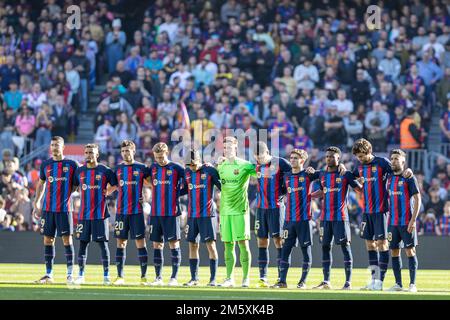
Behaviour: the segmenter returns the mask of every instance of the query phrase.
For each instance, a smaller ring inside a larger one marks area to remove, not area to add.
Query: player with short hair
[[[74,182],[79,188],[81,196],[81,203],[76,230],[76,238],[80,241],[80,245],[78,255],[79,275],[74,284],[85,284],[85,268],[88,251],[87,251],[90,241],[97,242],[101,250],[101,257],[104,274],[104,279],[103,284],[110,285],[109,270],[109,266],[110,258],[109,249],[107,244],[109,239],[109,213],[106,201],[106,196],[110,191],[111,187],[117,185],[117,181],[113,171],[109,167],[98,163],[99,153],[99,146],[96,144],[87,144],[84,151],[86,163],[76,170]]]
[[[199,239],[202,243],[206,243],[210,260],[210,280],[207,286],[216,286],[216,273],[218,266],[218,256],[216,246],[216,222],[215,222],[214,185],[220,192],[221,186],[219,175],[216,169],[210,165],[202,164],[199,150],[191,149],[186,160],[187,167],[185,170],[186,185],[185,186],[188,196],[188,205],[187,224],[185,230],[187,240],[189,243],[189,261],[191,276],[191,280],[183,285],[186,286],[198,286],[199,250]]]
[[[389,247],[387,239],[388,217],[388,192],[386,186],[387,175],[393,173],[390,161],[387,159],[373,155],[371,143],[365,139],[361,138],[356,141],[352,148],[352,153],[358,159],[359,163],[353,172],[363,187],[363,198],[364,202],[363,215],[363,221],[361,225],[361,237],[366,240],[366,247],[368,251],[369,259],[369,265],[372,270],[372,282],[363,288],[363,290],[382,290],[383,280],[388,267],[389,257]],[[405,178],[409,178],[413,175],[411,169],[406,169],[402,174]],[[379,279],[377,273],[379,267]]]
[[[353,263],[353,259],[350,245],[351,241],[351,232],[348,211],[348,196],[349,186],[360,192],[362,185],[357,181],[355,176],[349,170],[342,176],[338,173],[338,168],[341,152],[339,148],[332,146],[327,148],[326,153],[326,170],[321,171],[319,177],[320,189],[312,195],[322,195],[321,210],[321,216],[320,237],[322,244],[322,263],[324,279],[320,284],[312,289],[331,289],[330,274],[332,263],[332,257],[331,246],[333,241],[335,245],[340,245],[343,253],[344,258],[345,274],[346,280],[342,290],[351,290],[351,279]]]
[[[296,288],[306,289],[306,280],[311,266],[312,260],[311,247],[313,243],[311,215],[311,197],[310,190],[313,181],[319,178],[319,172],[309,173],[309,170],[304,170],[303,166],[308,158],[308,154],[305,150],[297,149],[293,149],[290,154],[290,165],[293,169],[283,175],[284,188],[287,192],[286,201],[286,206],[283,229],[283,235],[284,241],[281,252],[280,271],[280,276],[278,282],[271,287],[276,288],[287,288],[287,276],[291,258],[291,253],[294,246],[300,246],[303,256],[302,276]]]
[[[221,238],[225,246],[226,280],[219,286],[224,287],[235,287],[234,272],[236,259],[235,250],[235,243],[238,242],[240,253],[240,261],[243,272],[243,276],[242,287],[249,287],[250,280],[249,273],[251,262],[251,254],[249,246],[250,234],[250,213],[248,197],[248,189],[250,176],[256,176],[255,165],[243,159],[237,157],[238,140],[232,136],[228,136],[224,138],[224,161],[219,164],[218,169],[222,185],[220,204],[220,230]]]
[[[280,265],[282,245],[282,233],[284,214],[284,205],[282,202],[284,194],[283,187],[283,175],[292,169],[288,161],[282,158],[272,156],[265,142],[258,141],[254,152],[254,156],[257,161],[256,169],[257,179],[257,189],[256,200],[257,204],[255,226],[255,231],[257,236],[259,252],[258,261],[259,266],[260,278],[258,285],[263,288],[268,287],[267,277],[267,273],[269,262],[269,235],[272,239],[277,250],[278,279],[280,276]]]
[[[53,283],[53,263],[55,255],[55,235],[62,237],[64,245],[67,267],[67,283],[71,284],[73,281],[74,250],[72,236],[72,232],[73,228],[71,196],[73,190],[74,176],[78,166],[77,162],[65,158],[63,153],[64,149],[64,139],[59,136],[52,136],[50,144],[50,150],[52,157],[46,160],[41,164],[39,178],[36,188],[36,195],[34,203],[34,214],[35,218],[40,218],[40,231],[44,236],[46,274],[35,283]],[[43,197],[43,203],[40,202]]]
[[[415,248],[418,243],[416,225],[416,221],[421,205],[421,197],[416,177],[406,178],[402,176],[405,169],[406,159],[406,155],[404,151],[400,149],[393,149],[390,154],[390,159],[392,164],[393,174],[388,175],[387,184],[390,216],[390,220],[388,232],[388,238],[390,245],[392,260],[392,266],[396,283],[389,291],[403,291],[401,273],[401,260],[400,253],[401,247],[404,247],[408,258],[410,279],[409,292],[417,292],[417,288],[415,283],[418,261]]]
[[[180,232],[180,219],[181,211],[179,207],[179,197],[186,194],[185,183],[185,173],[183,167],[176,163],[169,160],[169,148],[164,142],[158,142],[152,149],[155,161],[150,167],[152,186],[152,198],[150,222],[150,239],[153,243],[154,253],[154,262],[156,277],[150,286],[159,286],[164,285],[162,277],[162,269],[164,260],[163,255],[164,242],[169,242],[169,246],[171,250],[172,268],[172,272],[171,277],[168,283],[169,286],[178,286],[177,277],[181,259],[180,248],[179,242],[181,237]]]
[[[114,235],[117,239],[116,261],[118,276],[113,285],[124,285],[124,275],[123,271],[126,258],[126,249],[128,237],[134,240],[137,248],[141,271],[141,276],[140,285],[147,285],[147,281],[146,277],[148,257],[145,238],[145,220],[143,212],[143,204],[142,191],[144,186],[144,182],[150,183],[150,169],[142,163],[135,161],[136,147],[133,141],[129,140],[123,140],[120,146],[121,155],[123,160],[114,170],[118,184],[114,189],[118,189],[117,207],[116,218],[114,228]]]

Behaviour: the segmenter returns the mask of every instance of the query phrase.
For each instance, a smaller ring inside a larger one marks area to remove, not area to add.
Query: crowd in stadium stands
[[[368,30],[365,21],[368,1],[225,0],[200,1],[161,0],[151,1],[133,30],[124,26],[130,23],[126,1],[114,0],[107,2],[45,0],[42,7],[27,1],[1,1],[0,5],[0,127],[1,170],[0,230],[36,230],[31,203],[40,165],[47,151],[21,168],[18,159],[31,149],[49,145],[52,134],[62,136],[69,142],[75,142],[79,123],[88,109],[88,97],[95,84],[106,84],[95,112],[95,141],[100,145],[103,162],[113,168],[118,160],[117,146],[124,139],[135,140],[140,150],[140,162],[151,163],[151,147],[159,140],[173,146],[170,136],[174,128],[182,127],[184,119],[180,101],[185,102],[192,132],[210,129],[268,129],[279,132],[280,155],[285,156],[293,147],[306,149],[310,156],[309,165],[320,169],[324,163],[319,151],[332,144],[344,150],[343,161],[350,170],[355,158],[348,152],[356,139],[364,137],[371,141],[375,152],[384,153],[396,146],[406,149],[426,148],[432,112],[439,109],[441,116],[442,143],[450,143],[450,6],[441,0],[429,2],[417,0],[381,1],[381,29]],[[419,234],[450,235],[450,203],[448,193],[450,182],[450,167],[445,157],[437,160],[431,181],[426,181],[422,172],[415,172],[423,198],[423,213],[419,219]],[[75,3],[81,7],[81,29],[71,29],[66,26],[67,7]],[[361,215],[360,198],[352,192],[350,210],[354,229],[357,233]],[[314,203],[316,217],[320,208]],[[107,75],[106,83],[102,83],[103,75]],[[200,137],[199,144],[208,142]]]

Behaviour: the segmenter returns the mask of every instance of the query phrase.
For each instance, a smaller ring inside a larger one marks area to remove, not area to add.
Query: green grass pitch
[[[180,287],[145,287],[139,286],[140,271],[138,266],[125,266],[125,273],[126,286],[116,287],[102,285],[103,273],[101,265],[86,265],[86,284],[77,288],[69,288],[65,283],[65,265],[55,265],[54,271],[55,279],[55,284],[47,285],[37,285],[32,282],[40,278],[44,271],[44,264],[0,264],[0,299],[64,299],[75,300],[80,299],[93,300],[130,299],[134,300],[153,299],[187,300],[191,299],[200,300],[219,300],[223,299],[236,300],[305,299],[318,299],[333,300],[337,299],[354,300],[400,299],[413,300],[450,300],[450,272],[446,270],[419,270],[417,276],[417,285],[419,292],[415,293],[403,292],[370,292],[358,290],[369,280],[369,271],[365,269],[354,269],[352,282],[353,290],[344,292],[339,290],[344,283],[344,270],[340,268],[332,268],[331,281],[334,290],[321,291],[313,290],[298,290],[296,286],[301,272],[300,268],[291,268],[288,277],[289,289],[262,289],[256,287],[258,279],[258,269],[254,267],[251,271],[251,281],[250,288],[211,288],[204,286],[209,278],[209,267],[201,267],[199,271],[201,286],[192,288]],[[313,268],[310,273],[307,282],[308,288],[319,284],[322,279],[322,272],[320,268]],[[178,278],[180,285],[189,279],[189,267],[181,267]],[[384,283],[385,290],[394,284],[393,271],[389,270]],[[171,270],[170,266],[165,266],[163,270],[163,277],[166,283],[169,278]],[[276,268],[269,268],[269,279],[271,284],[275,282]],[[236,284],[240,285],[242,272],[240,268],[236,268],[235,274]],[[402,271],[404,286],[409,283],[409,276],[407,268]],[[223,280],[225,273],[225,267],[220,267],[217,273],[219,282]],[[154,273],[153,267],[149,265],[148,280],[152,280]],[[110,271],[113,281],[116,270],[112,264]]]

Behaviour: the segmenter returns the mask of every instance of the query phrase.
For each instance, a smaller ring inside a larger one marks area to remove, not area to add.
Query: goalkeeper
[[[249,287],[249,271],[251,263],[251,254],[249,249],[250,231],[250,214],[248,196],[248,189],[250,176],[256,176],[255,165],[251,164],[250,162],[237,157],[237,152],[238,142],[236,138],[228,135],[224,140],[224,158],[218,166],[218,170],[222,185],[220,204],[220,228],[221,238],[224,243],[225,249],[226,278],[224,282],[218,286],[225,287],[234,287],[234,271],[236,259],[235,248],[235,243],[238,243],[240,251],[240,261],[243,272],[243,276],[242,287]]]

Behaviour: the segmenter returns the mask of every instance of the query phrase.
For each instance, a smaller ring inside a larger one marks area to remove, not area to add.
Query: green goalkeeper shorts
[[[221,240],[224,242],[232,242],[244,240],[250,240],[250,214],[240,214],[238,215],[220,215],[220,226]]]

